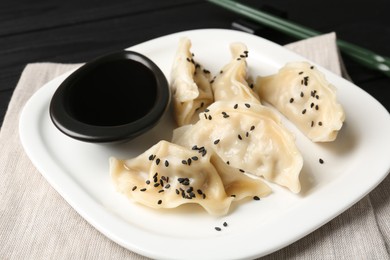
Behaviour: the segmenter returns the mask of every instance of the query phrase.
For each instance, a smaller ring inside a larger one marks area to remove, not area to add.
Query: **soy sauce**
[[[67,99],[72,101],[67,104],[68,111],[75,119],[87,124],[99,126],[115,126],[127,124],[135,121],[146,115],[153,107],[156,101],[158,93],[157,82],[155,76],[151,70],[141,63],[133,60],[114,60],[97,65],[91,68],[79,75],[79,79],[76,80],[68,90]]]

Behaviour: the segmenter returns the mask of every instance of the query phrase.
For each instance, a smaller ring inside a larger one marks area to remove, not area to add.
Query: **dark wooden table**
[[[95,0],[81,1],[77,0],[57,1],[40,0],[34,1],[14,0],[0,2],[0,125],[1,125],[10,99],[22,71],[26,64],[34,62],[59,62],[70,63],[83,62],[103,54],[125,48],[150,39],[178,31],[201,28],[230,28],[233,21],[240,20],[239,16],[205,1],[195,0],[176,1],[172,0],[159,1],[143,0],[113,0],[107,1]],[[322,32],[336,31],[338,37],[370,49],[390,57],[390,2],[384,0],[358,1],[348,0],[344,1],[332,0],[318,2],[305,0],[293,1],[260,0],[258,1],[243,1],[254,6],[275,12],[284,16],[291,20]],[[378,72],[369,70],[345,57],[345,62],[349,73],[355,83],[375,97],[390,111],[390,79]],[[265,28],[259,30],[260,35],[282,45],[295,40]]]

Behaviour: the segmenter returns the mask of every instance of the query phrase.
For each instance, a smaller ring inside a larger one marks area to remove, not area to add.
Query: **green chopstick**
[[[291,36],[298,39],[304,39],[319,35],[322,33],[300,25],[280,18],[259,10],[253,8],[249,6],[230,0],[207,0],[210,2],[246,17],[252,20]],[[379,71],[390,77],[390,58],[375,53],[375,52],[347,42],[342,40],[337,40],[337,45],[341,51],[365,67]]]

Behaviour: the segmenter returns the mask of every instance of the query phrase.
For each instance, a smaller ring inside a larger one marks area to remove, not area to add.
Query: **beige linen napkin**
[[[19,115],[24,105],[34,92],[51,79],[80,65],[78,64],[69,65],[49,63],[38,63],[27,65],[16,88],[9,106],[0,134],[0,259],[147,259],[125,249],[110,240],[96,230],[74,211],[58,193],[52,188],[35,168],[26,155],[19,141],[18,128]],[[389,259],[390,231],[390,198],[389,193],[390,177],[387,177],[377,188],[345,212],[317,230],[289,246],[263,258],[265,259]],[[340,61],[335,43],[335,34],[329,34],[288,45],[287,47],[339,74],[341,73]]]

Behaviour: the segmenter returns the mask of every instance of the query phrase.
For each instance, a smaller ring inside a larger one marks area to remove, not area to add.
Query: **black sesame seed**
[[[310,107],[313,108],[314,104],[315,103],[311,103]]]
[[[319,126],[322,126],[322,122],[320,120],[318,123]]]
[[[320,164],[323,164],[324,162],[324,160],[320,158],[319,161]]]
[[[307,86],[308,84],[309,77],[307,76],[305,77],[304,78],[304,85]]]
[[[146,184],[150,185],[148,184],[150,184],[150,180],[146,180]]]
[[[249,137],[249,132],[246,132],[245,136],[248,137]]]
[[[245,102],[245,106],[248,108],[250,108],[250,104],[246,103]]]
[[[209,120],[212,120],[212,116],[210,114],[208,117]]]
[[[319,99],[319,95],[317,95],[314,97],[318,100]]]
[[[162,179],[160,179],[160,185],[163,186],[164,186],[164,183]]]
[[[228,161],[225,163],[228,165],[230,165],[230,162]]]
[[[177,192],[175,193],[179,195],[180,193],[181,192],[177,189],[174,191]]]
[[[182,160],[182,164],[185,164],[186,166],[187,162],[186,160]]]
[[[254,84],[252,83],[248,86],[252,89],[254,88]]]
[[[157,202],[159,205],[162,204],[162,200],[158,200],[158,202]]]
[[[197,144],[196,146],[195,144],[192,148],[192,150],[198,150]]]
[[[261,199],[257,196],[254,196],[253,199],[258,201],[259,200]]]
[[[316,110],[319,110],[319,106],[317,104],[315,107]]]
[[[193,187],[192,186],[190,187],[186,190],[187,193],[191,193],[193,191]]]
[[[187,59],[185,59],[189,62],[191,62],[191,59],[187,57]]]
[[[135,191],[137,188],[137,186],[133,186],[132,191]]]
[[[203,69],[203,71],[205,74],[209,74],[211,72],[205,69]]]
[[[237,109],[238,108],[238,104],[235,104],[234,107],[234,109]]]
[[[306,109],[303,109],[302,112],[302,114],[305,114],[306,113]]]
[[[236,196],[237,195],[234,194],[230,195],[231,197],[235,198]]]
[[[311,127],[315,126],[314,125],[314,121],[311,121]]]
[[[198,189],[197,192],[200,196],[201,195],[203,194],[202,190]]]
[[[253,127],[252,125],[250,129],[252,132],[255,128],[254,124]]]
[[[210,81],[211,84],[215,83],[214,82],[214,79]]]
[[[245,171],[243,169],[239,169],[240,172],[244,173]]]
[[[237,61],[241,60],[241,58],[237,58]]]
[[[289,102],[292,103],[293,103],[294,99],[295,98],[290,98]]]
[[[216,232],[217,231],[221,231],[222,229],[219,227],[215,227]]]
[[[188,158],[187,161],[188,165],[191,165],[192,161],[191,158]]]
[[[156,165],[159,165],[160,161],[160,159],[158,157],[156,160]]]
[[[153,179],[154,183],[157,183],[158,179],[159,178],[155,177]]]
[[[302,70],[301,72],[297,73],[300,75],[304,73]]]
[[[165,187],[167,189],[171,188],[170,187],[170,184],[166,184]]]
[[[159,190],[158,193],[160,193],[164,192],[164,190]]]
[[[310,69],[314,69],[314,66],[311,66]]]
[[[223,225],[225,227],[227,227],[228,226],[227,222],[224,222]]]
[[[221,70],[220,73],[221,75],[223,72],[223,70]]]
[[[151,154],[149,157],[149,160],[152,160],[150,161],[154,160],[155,156],[156,155]]]
[[[146,188],[139,189],[141,190],[139,191],[143,192],[147,190]]]
[[[242,140],[242,138],[240,134],[238,136],[239,141],[240,140]]]
[[[156,187],[160,186],[160,183],[156,182],[154,185],[154,187]]]
[[[240,55],[241,58],[245,58],[247,56],[245,55]]]
[[[156,172],[153,177],[154,178],[156,178],[158,175],[158,173]]]
[[[218,139],[214,141],[214,143],[215,145],[219,143],[220,141],[220,139]]]
[[[169,166],[169,162],[166,160],[165,161],[165,166],[168,167]]]
[[[300,94],[301,97],[304,97],[304,93],[302,91]]]
[[[209,108],[208,110],[206,107],[205,112],[209,112]]]
[[[203,193],[202,198],[205,199],[206,199],[206,195],[207,194]]]
[[[194,157],[191,157],[193,161],[194,159],[194,161],[198,160],[198,157],[197,156],[192,156]]]

